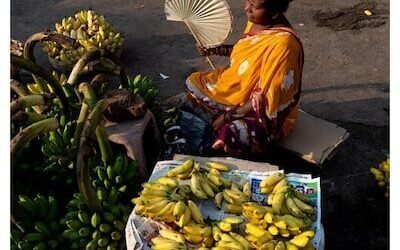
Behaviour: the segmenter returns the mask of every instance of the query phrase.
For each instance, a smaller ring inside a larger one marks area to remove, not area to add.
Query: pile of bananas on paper
[[[54,42],[47,42],[43,44],[43,49],[48,56],[67,64],[74,64],[78,61],[80,57],[93,47],[107,50],[114,54],[122,50],[123,40],[122,35],[113,28],[104,16],[96,14],[94,10],[82,10],[77,12],[74,16],[69,17],[65,17],[59,22],[55,23],[55,33],[63,35],[77,40],[78,42],[76,48],[64,48],[56,43]]]
[[[387,159],[383,161],[379,164],[378,168],[371,167],[370,170],[370,171],[374,176],[380,187],[384,187],[386,189],[385,193],[385,197],[389,197],[390,181],[390,160],[388,157]]]
[[[217,250],[278,249],[314,249],[311,240],[314,236],[314,231],[309,228],[315,215],[315,208],[310,203],[307,197],[289,187],[284,174],[278,173],[266,178],[262,182],[262,192],[270,194],[270,205],[261,205],[255,202],[251,202],[251,191],[249,181],[241,185],[228,179],[223,172],[227,172],[231,169],[226,165],[214,162],[208,162],[203,166],[199,163],[189,159],[182,164],[168,171],[166,175],[159,178],[152,182],[144,183],[140,196],[131,200],[136,205],[134,210],[137,215],[150,218],[166,225],[160,231],[158,236],[152,239],[152,250],[173,249],[210,249]],[[196,201],[212,199],[217,208],[223,210],[227,217],[218,221],[204,219]]]

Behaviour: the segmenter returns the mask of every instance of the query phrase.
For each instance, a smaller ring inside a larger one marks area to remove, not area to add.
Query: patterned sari
[[[268,143],[282,141],[291,133],[298,115],[299,101],[301,90],[301,82],[303,63],[303,47],[298,37],[291,28],[272,28],[253,34],[248,33],[253,23],[248,22],[244,35],[234,46],[230,58],[230,67],[223,69],[219,69],[209,72],[194,72],[186,79],[186,91],[210,116],[214,118],[230,109],[238,107],[251,100],[253,111],[244,117],[226,124],[218,130],[218,140],[236,152],[265,152]]]

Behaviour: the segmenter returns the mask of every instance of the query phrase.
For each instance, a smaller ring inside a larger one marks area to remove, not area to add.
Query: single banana
[[[272,200],[272,207],[274,214],[280,215],[282,212],[282,206],[284,201],[285,203],[285,193],[282,192],[274,194],[274,196]],[[287,202],[287,199],[286,200]]]
[[[165,238],[161,236],[159,236],[152,238],[151,241],[153,244],[159,245],[171,243],[176,243],[177,241]]]
[[[214,203],[217,208],[222,209],[223,196],[223,192],[220,192],[216,194],[214,198]]]
[[[212,228],[212,235],[214,240],[216,241],[220,241],[222,232],[220,228],[216,225],[213,225]]]
[[[247,181],[243,187],[243,193],[250,199],[252,195],[250,183]]]
[[[280,240],[279,240],[275,246],[274,250],[286,250],[286,247],[284,242]]]
[[[257,237],[262,237],[264,234],[269,235],[271,234],[267,231],[255,225],[248,223],[245,226],[245,232],[249,234],[251,234]]]
[[[306,246],[309,241],[309,238],[306,236],[301,236],[297,235],[293,237],[294,238],[290,240],[290,244],[291,243],[297,246],[298,247],[302,248]]]
[[[173,215],[177,217],[180,217],[184,212],[186,208],[186,206],[184,202],[182,201],[178,201],[175,205],[173,211]]]
[[[191,218],[191,214],[190,210],[188,206],[186,206],[185,209],[184,213],[180,216],[179,220],[176,222],[175,223],[181,228],[189,223],[189,222]]]
[[[225,172],[230,171],[230,167],[224,164],[215,162],[208,162],[206,165],[211,168],[216,169],[219,171],[221,171]]]
[[[287,186],[288,184],[287,180],[288,179],[284,178],[278,182],[274,187],[272,191],[273,195],[275,193],[283,187]]]
[[[224,218],[223,217],[222,221],[225,222],[232,224],[240,224],[244,222],[244,221],[241,217],[237,216],[228,216]]]
[[[275,173],[263,179],[260,183],[260,188],[264,188],[271,187],[271,192],[273,187],[276,184],[285,177],[284,173],[278,172]]]
[[[158,183],[168,186],[173,187],[177,187],[179,183],[176,179],[169,177],[164,176],[159,178],[154,182]]]
[[[285,198],[286,204],[286,206],[290,212],[293,216],[302,218],[307,217],[305,213],[299,208],[298,208],[293,199],[289,196]]]
[[[289,242],[291,241],[285,241],[286,249],[287,250],[299,250],[299,248],[295,245],[291,243]]]
[[[297,207],[303,211],[304,212],[308,214],[315,214],[315,210],[314,207],[306,203],[294,196],[292,196],[292,198]]]
[[[218,187],[222,186],[223,184],[222,180],[219,177],[219,175],[212,173],[207,173],[207,175],[206,175],[209,180],[215,185]]]
[[[198,178],[200,179],[201,189],[202,189],[204,193],[206,193],[209,198],[213,198],[215,195],[215,194],[212,188],[208,183],[206,179],[206,177],[199,173],[199,177]]]
[[[267,230],[273,235],[275,236],[279,234],[279,232],[278,228],[274,225],[271,224],[269,225]]]
[[[241,214],[243,210],[241,205],[232,204],[228,203],[223,203],[222,209],[226,212],[229,213],[237,214]]]
[[[232,224],[231,224],[227,222],[221,221],[219,221],[215,224],[224,232],[228,232],[232,231]]]
[[[160,236],[161,236],[167,239],[173,240],[180,243],[185,243],[185,238],[182,234],[170,229],[164,228],[159,231]]]
[[[188,206],[190,210],[192,219],[198,223],[202,224],[204,223],[202,214],[201,213],[198,207],[192,200],[188,200]]]
[[[201,181],[198,173],[193,173],[191,178],[190,181],[190,188],[192,192],[197,198],[202,199],[208,199],[208,197],[206,193],[205,193],[201,187]]]
[[[230,235],[238,242],[243,246],[245,250],[248,250],[250,247],[250,245],[246,238],[245,238],[241,235],[237,233],[233,232],[229,232]]]
[[[156,213],[157,218],[165,218],[167,216],[172,215],[174,207],[176,203],[177,202],[170,201],[172,202],[170,202],[164,207]]]
[[[244,250],[244,248],[241,244],[236,241],[218,241],[216,244],[217,247],[222,247],[227,248],[233,250]]]
[[[185,232],[184,237],[188,242],[195,244],[202,242],[203,238],[204,240],[203,236],[202,236],[198,234],[194,234],[186,233]]]
[[[176,167],[172,169],[167,172],[167,177],[173,177],[178,175],[179,174],[183,174],[189,172],[191,172],[193,168],[194,162],[192,159],[188,159],[190,160],[187,160],[182,164],[181,165]]]
[[[276,240],[271,240],[267,242],[260,246],[260,250],[275,250],[275,246],[277,242]]]

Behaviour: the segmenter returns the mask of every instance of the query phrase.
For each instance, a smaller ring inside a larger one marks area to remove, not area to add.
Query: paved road
[[[303,78],[303,93],[300,106],[308,112],[322,118],[332,121],[352,122],[380,126],[388,124],[389,89],[389,23],[376,27],[337,31],[328,26],[318,26],[313,16],[318,11],[336,11],[353,6],[360,1],[351,1],[295,0],[291,5],[287,13],[288,18],[301,37],[305,51],[305,62]],[[209,70],[209,66],[204,59],[198,56],[194,46],[194,41],[183,23],[167,21],[164,14],[163,1],[157,0],[103,0],[99,1],[45,0],[41,1],[25,0],[12,0],[11,5],[11,37],[25,41],[32,33],[54,28],[53,24],[64,16],[69,16],[83,8],[91,8],[104,15],[124,34],[126,39],[122,59],[129,75],[140,73],[150,76],[155,80],[161,89],[161,97],[167,97],[182,91],[185,78],[191,72],[197,70]],[[234,16],[233,31],[227,41],[232,43],[240,37],[246,20],[243,11],[243,1],[227,0]],[[388,14],[388,0],[377,0],[377,6],[371,5],[372,15],[370,19],[359,23],[373,24],[377,20],[385,19],[384,13]],[[227,63],[225,59],[218,59],[216,64],[223,67]],[[159,73],[171,76],[166,80],[162,80]],[[347,23],[358,23],[357,19],[349,19]],[[354,9],[346,12],[353,14],[360,10]],[[344,23],[332,24],[336,28]]]
[[[389,148],[388,114],[389,110],[389,26],[387,22],[389,0],[374,0],[372,5],[368,1],[314,0],[294,0],[287,14],[288,18],[301,37],[305,51],[305,62],[303,78],[303,92],[301,100],[301,108],[312,114],[337,123],[347,129],[351,135],[340,147],[336,155],[329,161],[324,163],[320,172],[322,191],[322,219],[327,237],[325,249],[388,249],[388,202],[368,171],[370,166],[376,166],[385,158]],[[161,89],[162,98],[182,92],[185,77],[194,70],[208,70],[209,66],[204,59],[199,57],[195,49],[194,40],[189,34],[185,26],[181,23],[167,21],[163,14],[163,0],[43,0],[39,1],[27,0],[12,0],[11,5],[11,37],[23,41],[33,33],[53,29],[53,24],[64,16],[70,16],[80,9],[91,8],[104,15],[126,35],[122,59],[129,75],[143,74],[152,77]],[[233,42],[239,38],[244,26],[243,1],[228,0],[234,17],[234,27],[228,42]],[[299,171],[299,165],[289,161],[289,157],[285,157],[275,164],[285,167],[291,166],[294,171]],[[46,59],[39,49],[36,53],[40,63],[46,64]],[[372,15],[367,19],[364,15],[364,9],[371,9]],[[319,171],[316,167],[307,166],[304,172]],[[317,12],[320,20],[326,20],[320,26],[314,17]],[[169,75],[170,79],[162,80],[158,73]],[[226,60],[221,59],[216,62],[221,66],[226,65]]]

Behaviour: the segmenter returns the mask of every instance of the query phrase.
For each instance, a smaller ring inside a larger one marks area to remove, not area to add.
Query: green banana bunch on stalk
[[[143,75],[139,74],[134,77],[130,78],[128,75],[128,87],[130,91],[143,97],[144,101],[149,108],[152,109],[156,102],[156,98],[159,94],[160,90],[155,86],[152,80],[146,76],[141,76]]]
[[[83,197],[80,193],[75,193],[70,201],[67,205],[67,211],[63,218],[59,221],[63,228],[62,236],[69,244],[68,249],[98,249],[102,248],[107,249],[126,249],[124,236],[125,232],[125,226],[129,215],[129,211],[122,203],[116,202],[112,203],[108,199],[102,203],[103,212],[91,212],[84,202]],[[99,194],[97,194],[98,198],[100,199]]]
[[[12,249],[29,250],[36,249],[34,250],[49,249],[59,249],[61,242],[59,238],[60,231],[60,227],[58,223],[58,202],[54,197],[37,194],[33,199],[25,195],[18,195],[17,205],[27,214],[27,219],[20,223],[18,223],[18,226],[13,226],[11,230],[11,245]]]
[[[385,188],[385,197],[389,198],[390,180],[390,160],[388,157],[387,159],[383,161],[379,164],[378,168],[371,167],[370,170],[370,171],[374,176],[375,180],[377,181],[379,186]]]
[[[99,15],[92,10],[80,10],[72,16],[63,18],[60,22],[55,23],[55,33],[63,35],[77,40],[77,44],[75,48],[71,49],[65,48],[54,42],[43,42],[43,51],[50,57],[70,65],[75,63],[79,60],[81,56],[94,47],[107,50],[114,54],[120,53],[122,49],[124,39],[121,34],[117,32],[103,15]]]
[[[106,190],[108,193],[109,199],[111,203],[118,201],[121,196],[126,193],[135,189],[136,189],[136,180],[138,164],[136,160],[130,159],[125,153],[119,152],[115,159],[114,163],[106,166],[98,166],[95,170],[95,175],[92,182],[92,186],[96,189],[99,194],[103,194]],[[106,198],[101,195],[103,201]]]

